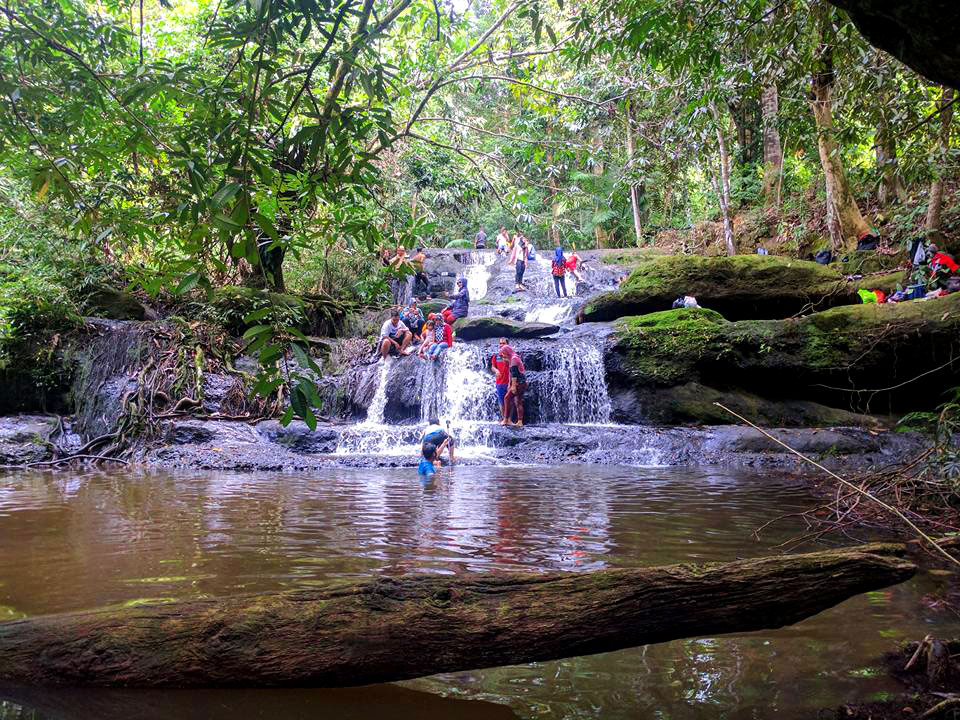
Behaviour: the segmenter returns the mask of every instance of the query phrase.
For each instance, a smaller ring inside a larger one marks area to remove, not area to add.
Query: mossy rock
[[[906,252],[900,252],[890,255],[879,253],[875,250],[852,252],[845,256],[847,262],[834,262],[829,266],[846,275],[867,274],[888,271],[892,270],[904,264],[908,260]]]
[[[114,320],[131,320],[138,321],[159,319],[157,314],[138,300],[135,296],[130,293],[104,286],[95,288],[87,293],[82,307],[84,312],[89,316]]]
[[[559,326],[545,323],[521,322],[501,317],[469,317],[459,319],[454,323],[453,328],[458,339],[467,341],[502,337],[524,339],[531,339],[554,334],[559,331]]]
[[[931,407],[939,403],[943,390],[959,383],[958,372],[948,365],[960,349],[960,293],[924,302],[840,307],[796,319],[727,321],[708,310],[676,310],[620,320],[606,360],[610,385],[637,388],[672,387],[694,381],[720,389],[733,387],[767,398],[799,398],[838,407],[884,413]]]
[[[880,290],[889,296],[896,292],[899,287],[905,287],[910,284],[909,273],[902,270],[896,270],[896,271],[878,274],[872,274],[850,282],[856,290],[863,289],[871,291]]]
[[[657,248],[629,248],[623,249],[602,251],[600,259],[603,264],[630,267],[636,266],[657,258],[666,256],[665,251]]]
[[[767,319],[788,317],[809,309],[820,309],[859,302],[856,291],[845,283],[842,275],[836,270],[815,263],[771,256],[743,255],[728,257],[671,256],[652,259],[636,268],[619,290],[600,295],[589,302],[578,317],[580,322],[607,321],[621,317],[666,310],[678,296],[694,295],[701,306],[716,310],[730,320],[753,318]]]
[[[632,397],[613,395],[613,417],[617,422],[663,425],[719,425],[739,423],[737,419],[716,404],[721,403],[739,414],[767,427],[882,427],[876,418],[806,400],[772,400],[737,388],[728,388],[722,391],[694,382],[689,382],[669,388],[651,388]]]
[[[434,300],[429,300],[418,303],[419,308],[426,318],[431,313],[438,313],[450,305],[450,301],[445,299],[432,299]]]

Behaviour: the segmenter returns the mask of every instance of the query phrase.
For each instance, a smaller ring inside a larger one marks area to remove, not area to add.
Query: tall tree
[[[956,91],[951,88],[943,88],[940,95],[938,106],[940,117],[939,128],[937,136],[937,160],[934,164],[935,175],[930,187],[926,223],[927,238],[939,243],[942,239],[941,226],[941,215],[943,196],[943,170],[949,148],[950,130],[953,112],[954,98]]]
[[[844,167],[841,148],[836,136],[833,114],[833,93],[835,80],[833,59],[835,38],[834,9],[824,0],[818,0],[813,4],[816,38],[816,47],[813,62],[810,105],[816,122],[818,150],[826,182],[828,204],[832,206],[841,235],[841,243],[845,246],[852,246],[860,235],[870,230],[853,195]]]
[[[629,182],[629,189],[633,222],[637,247],[642,244],[643,230],[640,208],[640,201],[637,183]],[[632,166],[635,152],[635,146],[631,100],[627,98],[624,105],[625,130],[628,165]]]

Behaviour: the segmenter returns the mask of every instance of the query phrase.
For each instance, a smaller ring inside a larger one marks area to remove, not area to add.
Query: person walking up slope
[[[563,291],[563,298],[568,297],[565,278],[567,271],[566,260],[564,256],[562,247],[558,246],[555,250],[555,257],[551,264],[551,272],[553,277],[555,290],[557,297],[561,297],[561,288]]]

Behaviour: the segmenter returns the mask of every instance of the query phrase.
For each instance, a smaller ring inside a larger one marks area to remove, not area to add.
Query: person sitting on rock
[[[430,312],[422,329],[422,341],[418,350],[418,357],[423,360],[426,356],[426,354],[435,341],[435,321],[437,316]]]
[[[425,321],[422,311],[418,307],[415,298],[404,311],[401,319],[411,332],[415,341],[420,341],[422,329],[424,325]]]
[[[405,354],[406,350],[412,339],[412,335],[408,328],[400,319],[400,312],[394,308],[391,312],[391,316],[382,326],[378,342],[378,346],[382,359],[392,354]]]
[[[434,322],[434,341],[427,351],[427,355],[431,360],[435,360],[454,344],[452,326],[440,315],[436,315]]]
[[[457,319],[468,316],[470,298],[466,280],[463,278],[457,279],[457,291],[452,297],[452,302],[447,308],[442,311],[443,318],[445,322],[452,325]]]

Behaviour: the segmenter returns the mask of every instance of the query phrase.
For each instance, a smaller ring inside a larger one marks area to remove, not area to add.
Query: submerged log
[[[874,544],[845,549],[717,563],[575,573],[381,577],[317,589],[116,609],[112,608],[0,623],[0,682],[33,685],[141,687],[213,687],[348,686],[412,678],[431,674],[584,655],[683,638],[777,628],[800,621],[857,594],[904,581],[916,572],[900,545]]]

